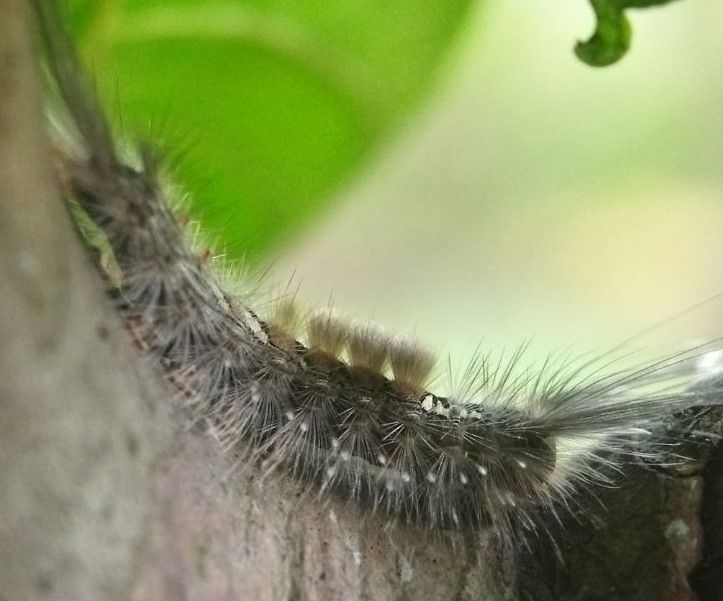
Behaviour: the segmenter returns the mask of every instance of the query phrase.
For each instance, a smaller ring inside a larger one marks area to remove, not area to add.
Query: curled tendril
[[[590,0],[597,21],[595,31],[589,39],[583,42],[578,42],[575,48],[575,52],[579,59],[591,66],[606,66],[614,63],[624,56],[630,46],[631,36],[631,27],[624,10],[631,8],[642,8],[659,5],[666,4],[675,0]]]

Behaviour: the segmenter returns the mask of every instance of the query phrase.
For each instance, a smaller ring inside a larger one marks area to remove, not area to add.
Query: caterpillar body
[[[464,389],[446,397],[426,390],[435,359],[415,343],[388,336],[372,324],[349,324],[328,309],[304,318],[292,302],[281,301],[269,317],[263,320],[245,297],[228,293],[209,253],[194,246],[156,153],[144,145],[135,163],[123,157],[83,75],[51,2],[36,0],[52,75],[67,115],[55,138],[54,153],[60,185],[107,240],[120,275],[111,292],[118,309],[139,344],[197,414],[209,420],[227,447],[293,477],[314,493],[335,494],[401,522],[435,530],[492,528],[507,540],[538,526],[537,513],[566,502],[579,488],[602,481],[629,456],[647,456],[656,445],[640,445],[636,439],[651,430],[673,411],[721,402],[720,386],[690,386],[700,375],[696,360],[708,347],[699,348],[641,366],[605,372],[615,361],[602,358],[576,367],[551,360],[536,371],[518,369],[519,353],[505,363],[480,354],[469,364]]]

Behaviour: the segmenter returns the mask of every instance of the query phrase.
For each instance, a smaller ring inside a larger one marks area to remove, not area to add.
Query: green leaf
[[[220,244],[233,256],[259,253],[285,238],[328,203],[332,193],[369,152],[405,118],[426,89],[469,8],[470,0],[214,0],[73,0],[70,17],[81,51],[96,79],[102,98],[128,131],[145,136],[168,138],[167,147],[189,147],[178,173],[192,196],[192,208],[209,230],[220,234]]]
[[[669,3],[675,0],[590,0],[596,17],[596,28],[592,36],[586,42],[578,42],[575,48],[576,55],[584,62],[592,66],[606,66],[614,63],[621,59],[629,49],[631,40],[631,27],[624,11],[630,8],[642,8]]]

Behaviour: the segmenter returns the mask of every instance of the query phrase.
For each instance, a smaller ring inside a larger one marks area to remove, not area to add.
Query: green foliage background
[[[285,239],[327,204],[338,187],[375,147],[403,122],[428,89],[470,11],[471,0],[173,0],[69,0],[71,22],[83,56],[93,70],[101,96],[127,133],[164,140],[176,157],[182,151],[178,177],[190,192],[194,211],[208,230],[219,236],[220,245],[233,257],[257,255]],[[619,59],[630,46],[630,28],[624,9],[665,3],[671,0],[589,0],[599,22],[591,39],[576,46],[577,55],[591,65],[607,65]]]
[[[470,0],[255,0],[72,0],[71,19],[82,55],[93,69],[101,95],[127,131],[157,139],[166,138],[168,148],[188,148],[178,172],[205,227],[220,236],[222,245],[232,256],[253,255],[277,243],[329,202],[331,193],[359,162],[407,116],[429,85],[468,13]]]

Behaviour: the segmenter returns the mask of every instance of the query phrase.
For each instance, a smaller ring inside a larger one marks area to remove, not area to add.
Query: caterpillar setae
[[[51,1],[36,0],[52,83],[64,107],[64,118],[55,120],[54,155],[60,187],[105,240],[117,266],[110,291],[118,311],[139,345],[178,391],[193,413],[211,423],[226,447],[269,470],[287,474],[313,493],[337,495],[396,521],[438,531],[448,529],[475,531],[489,527],[508,540],[536,527],[538,514],[567,502],[581,488],[607,481],[610,472],[632,456],[663,462],[671,459],[655,441],[654,431],[667,415],[694,406],[720,403],[720,386],[697,386],[699,358],[716,347],[709,344],[636,367],[618,369],[612,355],[576,364],[552,358],[535,371],[518,368],[521,351],[506,362],[481,353],[470,362],[462,389],[446,397],[426,389],[435,359],[416,343],[389,336],[374,325],[348,323],[327,309],[305,317],[291,301],[283,301],[263,319],[244,296],[228,293],[215,261],[195,246],[157,152],[143,144],[135,160],[124,157],[84,76]]]

